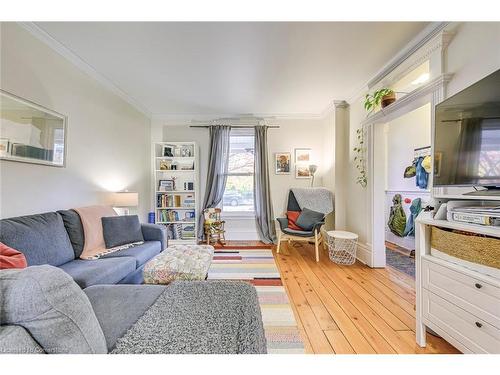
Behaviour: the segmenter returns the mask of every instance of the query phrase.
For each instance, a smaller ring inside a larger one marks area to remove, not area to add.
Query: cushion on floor
[[[114,258],[106,258],[95,260],[89,260],[77,259],[62,265],[60,268],[69,274],[82,289],[97,284],[116,284],[130,273],[134,272],[136,268],[136,259],[129,257],[116,257]]]
[[[146,263],[149,260],[160,253],[161,247],[161,242],[157,241],[147,241],[140,245],[138,245],[125,249],[114,252],[104,256],[100,259],[120,257],[133,257],[136,261],[136,267],[139,267]]]

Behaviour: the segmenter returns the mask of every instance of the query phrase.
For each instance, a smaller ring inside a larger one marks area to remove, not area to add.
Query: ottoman
[[[214,252],[214,247],[207,245],[174,245],[166,249],[161,253],[146,263],[143,273],[145,284],[168,284],[175,280],[204,280],[210,267]]]

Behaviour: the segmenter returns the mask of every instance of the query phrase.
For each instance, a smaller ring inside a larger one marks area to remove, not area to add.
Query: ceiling
[[[428,24],[420,22],[355,22],[299,23],[287,22],[265,23],[202,23],[198,22],[178,23],[107,22],[49,23],[44,22],[37,25],[140,105],[153,115],[236,115],[247,114],[270,115],[318,115],[334,100],[346,99],[358,89]]]

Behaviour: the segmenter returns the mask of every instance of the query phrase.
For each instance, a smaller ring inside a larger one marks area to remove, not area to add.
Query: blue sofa
[[[83,246],[83,228],[78,214],[72,210],[66,210],[12,218],[0,220],[0,241],[24,254],[27,260],[28,266],[49,264],[58,267],[70,275],[82,289],[93,285],[106,284],[141,284],[143,280],[143,270],[145,263],[165,249],[165,230],[163,226],[151,224],[142,224],[142,233],[145,240],[143,244],[124,250],[109,254],[97,260],[87,260],[79,259]]]

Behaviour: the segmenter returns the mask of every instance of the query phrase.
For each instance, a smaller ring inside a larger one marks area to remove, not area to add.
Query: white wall
[[[279,125],[280,129],[269,129],[268,133],[270,182],[274,213],[276,217],[282,216],[286,210],[286,205],[288,190],[292,187],[309,187],[311,182],[309,179],[296,179],[294,172],[295,165],[293,161],[295,148],[311,148],[313,161],[319,165],[315,180],[315,186],[323,186],[323,176],[328,173],[331,185],[333,170],[331,155],[334,151],[334,134],[331,129],[334,120],[330,117],[322,119],[283,119],[270,121],[268,125]],[[153,119],[151,132],[152,142],[159,141],[196,141],[200,148],[200,200],[204,197],[207,173],[209,146],[209,134],[208,129],[198,128],[190,128],[188,124],[181,121],[175,122],[159,119]],[[258,239],[254,217],[246,218],[240,217],[236,218],[226,217],[226,231],[227,239],[234,240],[247,240]],[[290,175],[275,175],[274,170],[274,156],[275,152],[290,152],[292,156],[292,169]],[[329,134],[328,141],[324,134]],[[325,151],[329,156],[325,159]]]
[[[415,184],[415,178],[403,178],[405,168],[411,165],[414,158],[414,149],[431,145],[431,105],[429,103],[394,120],[386,124],[386,145],[387,181],[386,190],[401,191],[422,191]]]
[[[105,192],[126,189],[139,192],[139,211],[144,221],[150,205],[150,138],[149,119],[84,73],[21,27],[13,23],[1,23],[1,88],[12,93],[68,116],[67,151],[67,168],[60,168],[0,160],[0,217],[6,217],[64,209],[103,202]]]

